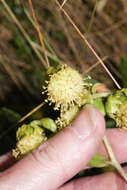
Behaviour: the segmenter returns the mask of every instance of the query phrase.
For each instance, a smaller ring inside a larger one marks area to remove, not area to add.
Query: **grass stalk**
[[[118,88],[119,89],[121,89],[120,85],[118,83],[115,78],[114,78],[109,70],[105,65],[103,61],[99,56],[91,45],[86,38],[83,33],[82,33],[74,22],[68,14],[62,7],[61,10],[71,24],[76,31],[86,44],[97,59],[103,67],[107,73],[116,85]],[[62,6],[60,5],[58,0],[56,0],[56,4],[57,4],[59,8]]]
[[[111,162],[109,162],[109,164],[115,167],[120,174],[125,180],[127,183],[127,175],[123,169],[120,164],[116,159],[111,147],[106,136],[104,136],[103,139],[105,145],[111,160]]]
[[[36,15],[33,7],[32,0],[28,0],[29,2],[30,7],[32,11],[33,18],[35,22],[37,33],[38,31],[38,34],[43,51],[44,49],[44,54],[47,65],[47,67],[50,67],[50,65],[47,54],[45,46],[42,35],[40,29],[38,21],[36,17]]]
[[[8,13],[11,17],[13,21],[17,26],[24,36],[25,38],[28,42],[34,51],[41,62],[43,66],[43,67],[47,69],[47,65],[45,61],[41,55],[41,54],[35,47],[32,42],[32,41],[27,33],[23,27],[14,14],[10,8],[7,4],[5,0],[0,0]]]
[[[86,36],[86,39],[88,39],[89,35],[90,32],[93,24],[96,11],[98,3],[98,0],[96,0],[93,10],[91,16],[88,27],[87,31],[84,35]],[[80,63],[82,61],[85,50],[86,46],[86,43],[82,48],[80,56]]]

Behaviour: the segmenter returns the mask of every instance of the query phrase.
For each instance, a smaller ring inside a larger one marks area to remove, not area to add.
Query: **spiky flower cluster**
[[[56,123],[58,127],[59,125],[59,130],[60,130],[65,127],[69,125],[79,112],[80,110],[80,108],[76,105],[72,106],[68,109],[66,110],[64,110],[62,109],[60,113],[60,117],[57,118]]]
[[[115,94],[109,96],[106,102],[106,107],[105,105],[106,111],[109,117],[115,120],[118,127],[122,128],[127,129],[127,89],[121,89],[123,90],[119,90],[115,92]]]
[[[126,101],[125,105],[121,106],[121,110],[122,111],[118,112],[116,119],[117,126],[119,127],[127,130],[127,103]]]
[[[49,102],[49,104],[55,103],[54,110],[58,110],[60,111],[60,115],[55,122],[56,122],[57,126],[58,126],[58,130],[60,130],[70,124],[70,123],[76,116],[80,109],[80,107],[86,103],[86,99],[88,99],[88,96],[85,94],[89,94],[88,91],[89,82],[84,80],[81,74],[77,71],[65,65],[64,65],[58,69],[59,70],[53,72],[53,69],[49,69],[51,75],[49,75],[49,79],[47,82],[47,86],[43,88],[46,90],[42,93],[44,94],[45,92],[47,95],[47,99],[44,101]]]
[[[59,109],[61,107],[66,110],[67,109],[72,105],[76,104],[80,106],[81,105],[82,97],[84,93],[84,81],[81,75],[75,70],[69,67],[64,66],[57,72],[51,75],[47,85],[45,88],[46,88],[47,96],[48,96],[47,101],[49,101],[51,103],[55,103],[55,109]]]
[[[97,83],[93,84],[90,82],[91,78],[89,77],[84,80],[81,74],[77,71],[69,67],[64,65],[54,69],[50,67],[47,72],[49,79],[46,86],[42,88],[44,88],[43,94],[46,94],[47,98],[45,100],[49,105],[54,103],[54,110],[59,110],[59,116],[55,121],[49,116],[36,121],[34,121],[27,125],[23,125],[18,129],[17,134],[17,141],[16,147],[13,151],[13,155],[17,158],[21,158],[39,146],[41,142],[47,140],[45,133],[48,134],[52,133],[54,134],[69,125],[72,121],[77,115],[83,106],[87,104],[91,104],[102,112],[103,115],[107,115],[111,118],[115,120],[118,127],[127,129],[127,89],[118,90],[113,95],[103,84]],[[47,131],[48,130],[51,132],[47,133]]]
[[[16,135],[17,139],[18,143],[17,141],[16,147],[12,152],[14,157],[18,159],[19,159],[31,152],[33,150],[37,148],[40,144],[41,143],[47,140],[47,137],[45,135],[44,129],[43,129],[39,127],[40,123],[40,121],[35,121],[37,120],[33,121],[29,124],[28,125],[26,124],[22,125],[22,127],[18,128]]]

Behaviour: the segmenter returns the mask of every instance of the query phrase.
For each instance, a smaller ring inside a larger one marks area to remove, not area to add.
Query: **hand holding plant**
[[[90,160],[96,152],[105,156],[108,158],[108,155],[104,146],[101,142],[101,140],[105,133],[105,125],[104,119],[102,115],[96,109],[91,106],[86,106],[80,113],[70,126],[66,128],[61,132],[56,135],[52,138],[45,142],[36,150],[7,170],[1,174],[0,184],[1,190],[8,189],[20,189],[29,188],[32,190],[38,189],[55,190],[55,189],[64,190],[68,189],[70,190],[74,188],[78,189],[80,188],[88,190],[96,187],[99,190],[112,189],[117,187],[123,190],[126,189],[126,183],[120,176],[113,172],[107,173],[101,175],[74,180],[64,185],[62,185],[75,175],[81,170],[87,167],[87,165]],[[123,131],[118,130],[120,129],[110,129],[106,131],[106,134],[112,145],[114,151],[119,162],[123,162],[127,161],[127,155],[125,150],[127,147],[127,134]],[[1,166],[2,168],[2,162],[9,162],[9,157],[8,160],[5,156],[0,158]],[[124,141],[124,145],[120,143]]]

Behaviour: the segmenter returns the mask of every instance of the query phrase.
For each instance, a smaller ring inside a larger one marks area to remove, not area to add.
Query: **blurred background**
[[[8,1],[0,0],[0,150],[0,155],[10,150],[15,144],[15,133],[19,119],[26,114],[44,100],[41,93],[45,78],[46,64],[36,29],[36,26],[31,13],[31,9],[27,0],[18,0]],[[115,78],[122,87],[127,87],[127,0],[121,0],[68,0],[63,7],[73,20],[94,48],[98,54],[104,61],[105,64]],[[46,1],[48,0],[35,0],[33,4],[44,40],[48,57],[51,65],[54,67],[60,63],[65,63],[75,68],[84,74],[88,74],[97,80],[106,84],[108,88],[112,89],[117,88],[106,72],[86,45],[60,10],[54,0]],[[41,108],[27,120],[37,119],[43,116],[44,112]]]

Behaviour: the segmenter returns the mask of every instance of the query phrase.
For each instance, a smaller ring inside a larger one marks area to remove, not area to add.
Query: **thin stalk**
[[[127,175],[119,163],[116,159],[111,147],[106,136],[104,136],[103,139],[105,145],[111,160],[111,162],[109,162],[109,164],[115,167],[120,174],[125,180],[127,183]]]
[[[118,83],[112,75],[108,68],[107,68],[102,60],[91,45],[86,38],[83,33],[82,33],[74,22],[68,14],[62,7],[61,10],[71,24],[76,31],[86,44],[97,59],[101,64],[107,73],[116,85],[118,88],[119,89],[121,89],[120,85]],[[56,0],[56,4],[57,4],[59,8],[61,7],[59,2],[60,1]]]
[[[10,131],[14,128],[17,127],[18,124],[22,122],[34,113],[42,107],[45,103],[46,102],[43,102],[37,106],[24,116],[20,119],[16,125],[12,126],[8,129],[2,133],[0,135],[0,139],[4,136]]]
[[[61,9],[63,7],[68,0],[64,0],[61,6]]]
[[[97,62],[88,68],[85,72],[86,74],[90,72],[97,67],[100,63],[98,60]],[[102,58],[103,61],[107,59],[109,57],[106,56]]]
[[[48,57],[54,60],[59,63],[61,63],[61,61],[57,56],[55,53],[55,52],[45,38],[43,34],[43,39],[46,46],[48,50],[46,52]],[[26,8],[24,8],[24,11],[27,17],[35,29],[36,29],[36,27],[35,22],[34,22]],[[43,52],[43,49],[41,48],[40,47],[37,43],[36,45],[36,49],[37,48]],[[35,42],[33,42],[34,44],[35,46]],[[51,52],[51,56],[50,54]]]
[[[116,85],[119,88],[117,89],[121,89],[120,85],[118,83],[112,75],[111,73],[105,65],[102,60],[91,45],[83,34],[76,25],[71,18],[63,8],[61,8],[61,10],[64,14],[68,20],[72,25],[79,35],[84,41],[89,48],[95,56],[99,61],[105,70]],[[127,181],[127,176],[123,169],[120,165],[116,159],[114,154],[108,141],[106,136],[104,136],[103,140],[106,147],[108,151],[111,161],[111,163],[117,170],[126,181]],[[60,7],[59,1],[57,0],[56,1],[57,5]]]
[[[105,93],[97,93],[92,95],[94,96],[92,96],[94,99],[99,98],[103,98],[108,96],[112,93],[108,92],[103,92]]]
[[[48,57],[56,62],[60,64],[62,61],[60,61],[60,59],[56,56],[53,54],[52,54],[48,51],[46,51]],[[35,42],[33,42],[33,44],[37,49],[43,53],[42,47],[37,43]]]
[[[28,0],[29,2],[30,7],[32,11],[33,18],[35,22],[36,26],[36,30],[37,30],[40,41],[42,48],[44,51],[44,53],[45,59],[47,63],[47,67],[51,66],[50,65],[46,51],[45,45],[43,39],[40,29],[38,21],[36,17],[36,15],[33,7],[32,0]]]
[[[90,20],[87,31],[86,32],[84,35],[86,36],[86,39],[88,39],[89,35],[90,32],[94,21],[94,18],[96,11],[98,3],[98,0],[96,0],[93,10],[91,16]],[[85,44],[82,48],[80,56],[80,62],[82,60],[84,52],[85,52],[86,44]]]
[[[22,122],[34,113],[42,107],[45,103],[43,102],[37,106],[32,110],[24,116],[17,122],[20,123]]]
[[[40,53],[35,47],[34,45],[33,47],[32,41],[27,33],[24,29],[23,27],[18,20],[10,8],[7,4],[5,0],[1,0],[1,1],[8,13],[11,17],[13,21],[17,26],[24,36],[25,38],[28,42],[36,54],[37,56],[40,60],[42,64],[46,69],[47,67],[47,65],[44,60]]]

